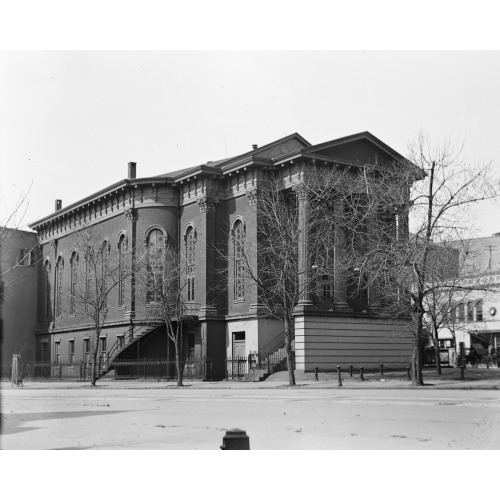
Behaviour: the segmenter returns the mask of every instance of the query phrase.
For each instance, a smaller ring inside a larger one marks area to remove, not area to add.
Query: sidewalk
[[[440,378],[433,372],[424,372],[424,387],[413,387],[407,377],[407,373],[395,372],[389,372],[382,375],[375,373],[369,373],[364,376],[364,381],[360,380],[359,374],[353,374],[352,379],[347,371],[342,373],[342,387],[338,386],[338,373],[320,373],[316,382],[314,373],[295,373],[296,386],[291,388],[288,384],[288,375],[286,371],[275,373],[263,382],[254,382],[225,380],[216,382],[185,379],[183,387],[177,388],[175,380],[157,380],[153,379],[123,380],[103,379],[98,381],[96,387],[100,389],[160,389],[187,390],[191,388],[202,389],[219,389],[234,390],[257,389],[330,389],[334,390],[367,389],[406,389],[421,390],[444,389],[479,390],[500,390],[500,369],[466,369],[465,374],[465,380],[460,380],[460,369],[443,369],[443,374]],[[71,389],[92,390],[89,381],[80,381],[71,379],[61,380],[40,380],[24,379],[24,387],[31,389]],[[9,380],[1,380],[0,387],[1,391],[22,389],[12,386]]]

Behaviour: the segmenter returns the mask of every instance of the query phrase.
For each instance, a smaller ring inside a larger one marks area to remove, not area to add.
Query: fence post
[[[383,376],[384,374],[384,365],[382,364],[380,364],[380,375]]]
[[[411,380],[411,365],[408,365],[407,368],[407,374],[408,380]]]
[[[363,381],[364,381],[364,368],[362,367],[360,367],[360,380]]]
[[[465,380],[464,372],[465,368],[464,364],[463,363],[460,367],[461,375],[461,380]]]
[[[350,377],[353,377],[353,365],[350,365],[349,369]]]
[[[459,342],[459,366],[461,366],[465,364],[465,346],[464,342]]]
[[[315,367],[315,380],[318,381],[318,375],[319,371],[318,367]]]
[[[342,387],[341,370],[340,366],[338,365],[337,364],[338,381],[338,387]]]

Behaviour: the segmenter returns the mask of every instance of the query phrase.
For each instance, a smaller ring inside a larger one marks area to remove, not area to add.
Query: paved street
[[[126,382],[102,381],[96,389],[82,382],[27,382],[24,389],[13,387],[7,382],[1,382],[2,424],[1,448],[6,449],[162,449],[172,450],[218,449],[226,430],[237,427],[245,430],[249,436],[251,449],[310,449],[314,450],[357,449],[500,449],[500,404],[498,390],[447,388],[374,388],[337,387],[323,383],[303,384],[291,389],[280,383],[270,384],[191,383],[187,388],[177,388],[170,382]]]

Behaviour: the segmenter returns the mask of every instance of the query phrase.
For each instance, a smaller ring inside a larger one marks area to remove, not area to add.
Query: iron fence
[[[177,368],[175,360],[163,358],[154,358],[111,360],[107,357],[100,357],[98,363],[98,376],[105,374],[109,370],[113,370],[113,377],[116,379],[131,379],[144,378],[167,379],[177,379]],[[196,358],[182,361],[181,366],[183,371],[182,376],[186,379],[195,379],[212,380],[212,364],[211,360],[203,358]],[[92,362],[87,363],[82,363],[81,372],[81,379],[86,380],[91,378]]]
[[[287,369],[287,358],[284,350],[281,349],[263,356],[259,354],[251,354],[246,357],[234,357],[226,359],[226,379],[240,380],[248,377],[253,370],[261,370],[264,376],[268,376],[275,372],[282,371]],[[292,359],[293,369],[295,369],[295,356],[292,351]]]
[[[32,379],[55,378],[76,378],[80,375],[81,363],[57,363],[33,361],[26,361],[21,363],[21,375],[23,379],[31,378]],[[12,374],[12,363],[4,363],[0,365],[0,377],[10,379]]]

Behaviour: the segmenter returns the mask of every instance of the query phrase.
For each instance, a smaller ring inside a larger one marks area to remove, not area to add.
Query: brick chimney
[[[55,211],[61,210],[62,206],[62,200],[58,199],[56,199],[55,202]]]
[[[134,162],[129,162],[128,165],[128,179],[135,179],[136,177],[136,163]]]

